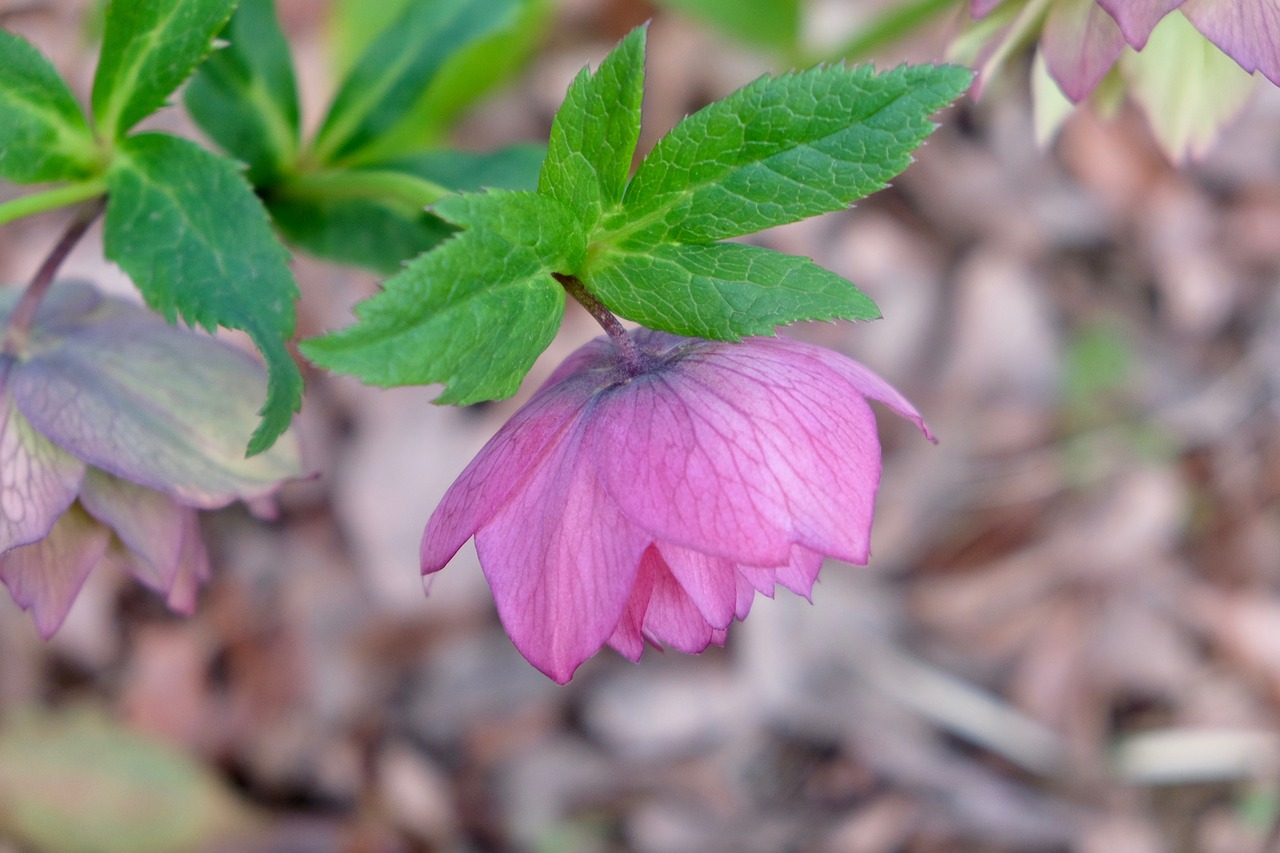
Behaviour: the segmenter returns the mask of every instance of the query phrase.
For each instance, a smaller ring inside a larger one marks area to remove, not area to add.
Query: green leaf
[[[454,52],[505,27],[521,10],[525,0],[421,0],[408,4],[401,15],[372,43],[341,86],[314,142],[315,158],[324,163],[352,162],[386,158],[389,152],[380,146],[382,137],[400,133],[400,124],[411,118],[418,100]],[[429,140],[424,134],[420,148]]]
[[[387,275],[397,272],[406,261],[430,249],[457,230],[423,207],[451,191],[488,188],[532,189],[546,149],[536,145],[520,145],[485,153],[439,150],[362,169],[339,170],[331,174],[299,175],[267,193],[267,205],[278,228],[294,245],[320,257],[366,268]],[[426,198],[432,186],[436,192]]]
[[[552,198],[576,213],[585,231],[594,229],[603,212],[617,205],[622,200],[640,131],[644,73],[645,27],[632,30],[604,60],[594,75],[583,69],[573,81],[553,122],[547,155],[539,181],[539,192]]]
[[[162,107],[167,97],[186,79],[210,50],[213,37],[227,21],[237,0],[112,0],[107,8],[102,51],[92,89],[92,108],[101,134],[108,139],[120,138],[139,121]]]
[[[293,164],[297,155],[299,127],[299,103],[289,48],[275,14],[274,0],[243,0],[220,36],[228,45],[214,52],[188,83],[183,98],[195,121],[222,149],[248,165],[251,184],[262,185]]]
[[[450,197],[435,207],[440,216],[469,228],[410,264],[403,272],[385,282],[383,292],[356,307],[357,324],[301,344],[301,350],[313,362],[335,371],[354,374],[369,383],[383,386],[444,383],[447,387],[436,402],[466,404],[513,395],[538,354],[550,343],[560,325],[565,296],[552,271],[580,263],[587,247],[569,212],[553,201],[529,192],[493,192]]]
[[[387,158],[420,151],[444,138],[458,115],[491,90],[514,77],[526,64],[550,22],[554,0],[517,0],[515,9],[508,14],[496,9],[499,16],[492,21],[493,28],[471,42],[459,46],[443,63],[429,85],[422,90],[417,101],[396,126],[372,141],[359,157],[363,161]]]
[[[387,162],[381,167],[403,171],[456,191],[475,191],[486,189],[535,190],[539,173],[547,153],[546,147],[538,144],[517,144],[492,151],[479,153],[446,149],[439,149]]]
[[[16,35],[0,30],[0,125],[0,175],[21,184],[87,177],[92,173],[96,159],[93,137],[83,114],[70,90],[52,64],[30,43]]]
[[[799,0],[660,0],[660,4],[693,16],[717,28],[726,34],[751,44],[782,51],[793,51],[797,45],[800,29]]]
[[[108,177],[109,201],[105,221],[104,247],[107,257],[120,265],[140,289],[148,304],[172,322],[177,317],[211,331],[216,325],[245,331],[263,353],[269,372],[267,398],[260,412],[262,420],[249,442],[249,456],[265,450],[283,433],[301,402],[302,378],[285,345],[294,331],[294,302],[298,293],[287,265],[287,255],[270,230],[264,209],[235,165],[185,140],[163,134],[147,133],[123,139]]]
[[[371,270],[388,276],[400,270],[405,261],[421,254],[437,245],[455,230],[431,213],[373,199],[353,198],[298,198],[281,197],[268,199],[268,208],[277,227],[290,243],[318,257]]]
[[[778,77],[763,77],[682,121],[660,141],[636,171],[618,211],[604,219],[610,242],[624,246],[653,246],[667,241],[701,243],[742,235],[843,208],[858,198],[880,189],[911,162],[911,153],[936,126],[927,117],[960,95],[971,82],[972,73],[956,66],[903,66],[877,76],[871,67],[824,67]]]
[[[719,243],[707,245],[665,244],[645,253],[613,252],[595,258],[582,278],[588,289],[616,313],[651,328],[702,338],[734,340],[747,335],[773,335],[774,327],[802,320],[875,319],[881,315],[873,302],[848,281],[807,259],[745,244]]]
[[[331,64],[331,72],[339,79],[348,73],[378,35],[391,25],[412,0],[381,0],[375,4],[364,0],[331,0],[326,28],[326,38]]]

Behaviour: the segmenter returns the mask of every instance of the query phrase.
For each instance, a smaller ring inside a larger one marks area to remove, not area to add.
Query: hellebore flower
[[[296,440],[289,433],[268,452],[246,460],[243,448],[255,422],[255,405],[266,395],[265,372],[249,355],[216,340],[171,326],[143,307],[105,296],[83,283],[59,283],[45,297],[18,351],[0,351],[0,577],[20,606],[32,611],[39,632],[47,638],[59,628],[90,570],[107,561],[126,567],[143,583],[166,596],[170,608],[190,613],[199,583],[208,577],[208,562],[195,510],[218,508],[237,500],[262,499],[300,471]],[[0,290],[0,331],[6,327],[18,293]]]
[[[978,0],[971,7],[974,19],[985,19],[953,46],[958,57],[980,65],[979,90],[1014,50],[1038,37],[1039,50],[1033,70],[1038,132],[1045,142],[1074,105],[1090,97],[1113,69],[1146,114],[1161,145],[1174,161],[1205,154],[1220,129],[1240,110],[1251,93],[1256,71],[1280,86],[1280,5],[1271,0]],[[1116,94],[1113,86],[1106,97]]]
[[[771,595],[776,583],[808,598],[825,555],[865,565],[881,462],[875,419],[867,400],[883,401],[930,436],[919,413],[895,390],[864,367],[830,350],[784,338],[755,338],[728,344],[639,329],[628,334],[643,356],[640,367],[629,367],[609,338],[596,339],[573,354],[491,440],[454,483],[427,524],[420,553],[424,576],[440,570],[472,535],[502,623],[522,655],[560,684],[605,644],[638,661],[646,640],[692,654],[723,641],[730,622],[746,616],[756,591]]]

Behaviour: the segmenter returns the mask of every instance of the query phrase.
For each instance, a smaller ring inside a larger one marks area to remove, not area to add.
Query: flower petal
[[[652,548],[646,551],[639,570],[641,574],[649,573],[651,580],[651,588],[643,618],[643,633],[647,638],[687,654],[701,653],[711,643],[715,629],[707,622],[698,606],[657,550]],[[731,619],[716,627],[722,631]]]
[[[0,355],[0,555],[12,548],[32,543],[47,535],[57,519],[74,501],[85,472],[85,464],[55,445],[37,431],[16,408],[10,388],[13,373],[21,369],[10,356]]]
[[[295,436],[288,434],[269,451],[247,459],[243,450],[256,422],[256,409],[265,395],[265,372],[249,355],[206,336],[172,327],[144,308],[104,297],[96,307],[83,313],[61,312],[46,325],[33,327],[32,353],[14,378],[13,393],[19,409],[45,436],[83,460],[132,482],[160,490],[189,505],[213,509],[239,498],[253,498],[273,491],[281,480],[301,472]]]
[[[658,548],[668,572],[697,608],[703,620],[714,628],[726,628],[734,618],[737,600],[737,570],[734,562],[663,542]]]
[[[1050,73],[1070,100],[1078,103],[1089,95],[1115,63],[1125,46],[1125,38],[1114,18],[1091,0],[1059,0],[1051,8],[1046,20],[1040,44]]]
[[[865,562],[875,492],[880,474],[880,448],[873,415],[859,388],[791,341],[752,339],[737,344],[702,342],[692,346],[679,359],[603,393],[589,417],[604,488],[630,518],[660,540],[749,565],[780,565],[788,562],[793,542],[853,562]],[[865,378],[855,365],[849,372],[865,385]]]
[[[208,554],[201,535],[198,512],[184,507],[182,514],[182,546],[173,580],[168,592],[166,603],[175,612],[186,615],[194,613],[198,590],[202,584],[208,581],[211,575]]]
[[[1182,5],[1185,0],[1097,0],[1098,4],[1112,16],[1120,28],[1128,44],[1136,50],[1142,50],[1155,26],[1170,12]]]
[[[197,512],[176,503],[162,493],[124,481],[98,469],[90,468],[86,475],[80,498],[83,506],[91,515],[111,528],[129,551],[127,562],[132,573],[145,585],[170,597],[169,605],[180,612],[190,612],[194,607],[194,596],[200,580],[208,575],[208,559],[200,534]]]
[[[1186,0],[1181,9],[1198,30],[1225,53],[1229,55],[1247,72],[1259,71],[1275,85],[1280,86],[1280,4],[1273,0]]]
[[[461,546],[507,502],[546,461],[564,439],[595,391],[589,380],[565,370],[568,361],[508,421],[490,440],[451,486],[427,523],[420,546],[421,571],[424,575],[439,571],[451,560]],[[580,364],[581,350],[572,358],[575,366]]]
[[[110,540],[110,533],[77,506],[73,506],[60,516],[47,536],[35,543],[12,549],[0,557],[0,580],[5,583],[14,599],[22,608],[31,610],[39,632],[46,640],[61,626],[75,598],[88,575],[105,554]]]
[[[776,582],[792,592],[811,601],[812,588],[823,565],[823,555],[797,545],[793,550],[791,561],[787,566],[777,569],[775,573]]]
[[[641,556],[652,539],[619,512],[599,484],[591,454],[584,451],[581,425],[575,425],[546,453],[541,465],[533,469],[520,489],[475,535],[477,552],[503,624],[519,651],[536,667],[560,684],[568,681],[580,663],[600,649],[612,635],[630,598]]]

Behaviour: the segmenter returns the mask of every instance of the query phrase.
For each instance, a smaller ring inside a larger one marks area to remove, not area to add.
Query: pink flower
[[[643,353],[643,369],[629,371],[607,337],[591,342],[573,354],[493,438],[454,483],[427,524],[420,553],[424,576],[440,570],[472,535],[502,622],[517,648],[533,665],[561,684],[606,643],[630,659],[639,660],[646,640],[693,654],[724,640],[729,623],[746,616],[756,591],[771,595],[776,583],[808,597],[825,555],[865,565],[882,460],[870,398],[885,403],[929,434],[919,413],[889,385],[862,366],[830,350],[784,338],[753,338],[737,343],[715,342],[638,329],[629,335]]]
[[[81,283],[58,283],[41,304],[25,344],[13,351],[0,351],[0,578],[19,605],[32,611],[38,631],[47,638],[59,628],[90,571],[106,562],[120,565],[163,596],[179,613],[192,611],[198,587],[208,576],[208,558],[201,538],[196,510],[222,507],[238,499],[258,501],[276,490],[282,480],[301,473],[295,437],[287,433],[271,450],[247,460],[243,451],[267,387],[264,370],[250,356],[214,339],[173,327],[143,307],[108,297]],[[5,330],[18,293],[0,289],[0,331]]]

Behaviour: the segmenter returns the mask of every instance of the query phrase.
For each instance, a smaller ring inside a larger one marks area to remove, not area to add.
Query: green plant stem
[[[960,0],[912,0],[912,2],[891,5],[889,9],[860,28],[850,39],[830,53],[832,59],[862,60],[881,47],[896,42],[940,14],[959,5]]]
[[[106,178],[97,178],[86,182],[61,186],[49,190],[33,193],[0,203],[0,225],[33,215],[83,202],[105,194],[107,190]]]
[[[649,358],[628,334],[615,315],[589,291],[577,277],[555,273],[554,277],[576,301],[583,306],[602,327],[618,350],[628,374],[634,377],[644,372],[649,365]]]
[[[82,208],[46,258],[19,299],[10,315],[0,351],[7,354],[17,354],[25,347],[33,320],[40,304],[52,284],[58,270],[74,247],[105,208],[106,196],[101,196]]]
[[[403,172],[366,170],[344,170],[325,172],[304,172],[290,176],[276,190],[280,195],[291,198],[328,199],[338,198],[398,202],[419,211],[452,193],[448,189],[430,181]]]

